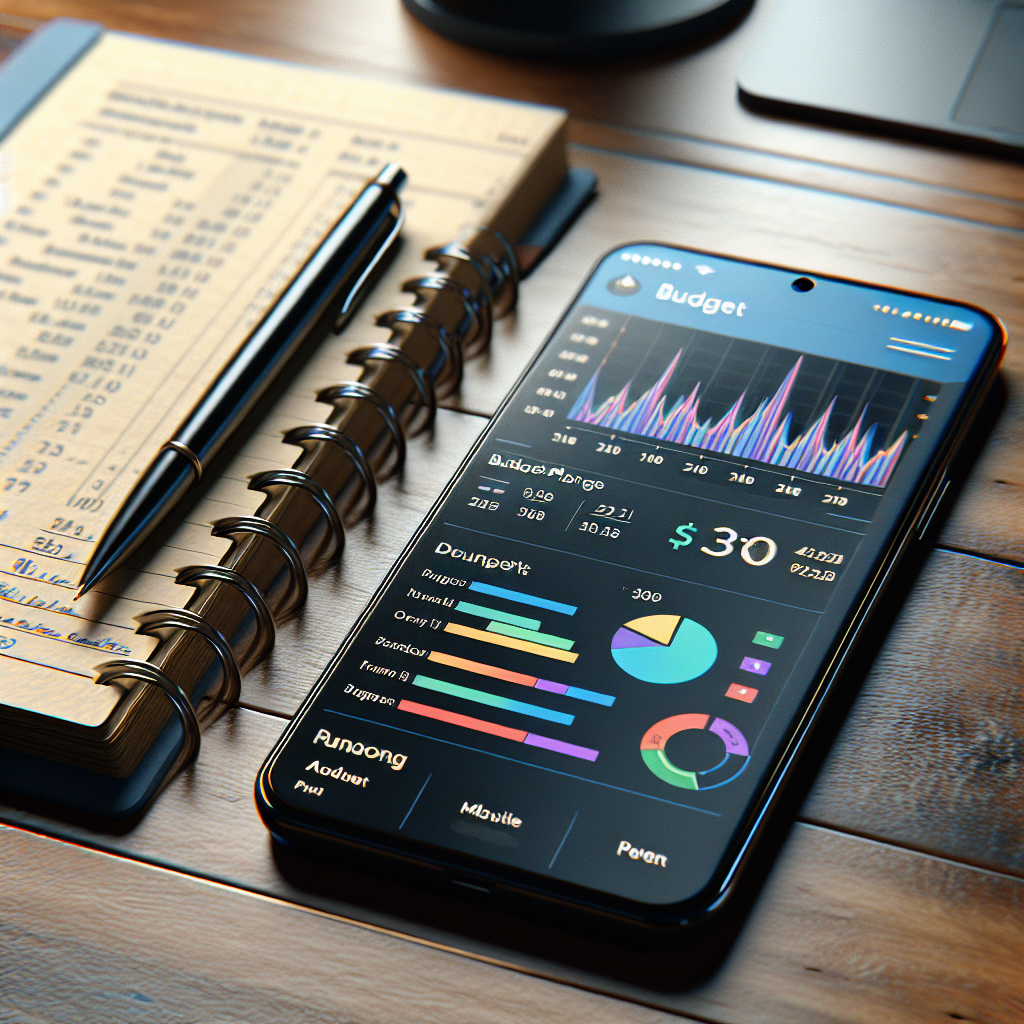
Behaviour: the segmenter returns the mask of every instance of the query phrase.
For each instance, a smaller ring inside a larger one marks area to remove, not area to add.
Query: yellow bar
[[[580,654],[561,650],[536,643],[502,635],[450,622],[445,627],[445,631],[497,645],[540,655],[561,661],[574,663]]]

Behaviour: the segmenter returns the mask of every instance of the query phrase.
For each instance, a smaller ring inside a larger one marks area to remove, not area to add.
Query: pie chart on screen
[[[627,622],[616,631],[611,643],[611,653],[618,666],[636,679],[654,684],[676,684],[691,681],[709,670],[717,658],[717,643],[709,630],[694,620],[676,615],[663,614],[642,617]]]

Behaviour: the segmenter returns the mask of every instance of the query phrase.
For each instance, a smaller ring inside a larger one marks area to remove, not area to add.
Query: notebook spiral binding
[[[187,566],[177,571],[176,583],[196,588],[185,608],[152,609],[136,617],[138,633],[158,637],[158,644],[147,660],[121,659],[104,663],[94,670],[94,683],[105,685],[141,684],[159,689],[170,701],[184,731],[184,742],[163,784],[198,757],[202,729],[239,698],[242,674],[271,651],[275,641],[276,624],[296,614],[307,598],[309,574],[340,558],[345,546],[345,525],[372,511],[377,498],[377,478],[402,471],[406,456],[406,438],[432,425],[438,402],[460,388],[464,362],[489,346],[493,322],[507,314],[517,303],[519,271],[513,248],[499,232],[478,227],[457,242],[429,250],[424,257],[437,263],[437,271],[405,282],[401,288],[415,297],[411,305],[381,314],[375,323],[391,332],[387,342],[351,352],[347,362],[363,368],[359,378],[321,389],[315,399],[333,408],[323,422],[286,430],[283,442],[303,449],[293,466],[252,475],[248,487],[267,496],[254,515],[220,519],[213,524],[213,534],[233,542],[218,564]]]

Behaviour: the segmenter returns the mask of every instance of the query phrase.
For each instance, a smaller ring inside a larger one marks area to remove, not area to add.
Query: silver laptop
[[[743,103],[756,110],[977,148],[1021,152],[1024,147],[1024,0],[779,0],[740,68],[738,83]]]

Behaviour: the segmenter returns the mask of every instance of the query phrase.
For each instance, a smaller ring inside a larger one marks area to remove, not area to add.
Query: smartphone
[[[637,242],[604,256],[398,560],[270,755],[257,778],[257,806],[268,828],[282,842],[368,852],[375,861],[427,865],[458,885],[569,908],[659,934],[681,933],[727,902],[819,712],[899,558],[923,534],[950,481],[950,459],[994,380],[1006,339],[999,322],[979,308],[921,295],[662,245]]]

